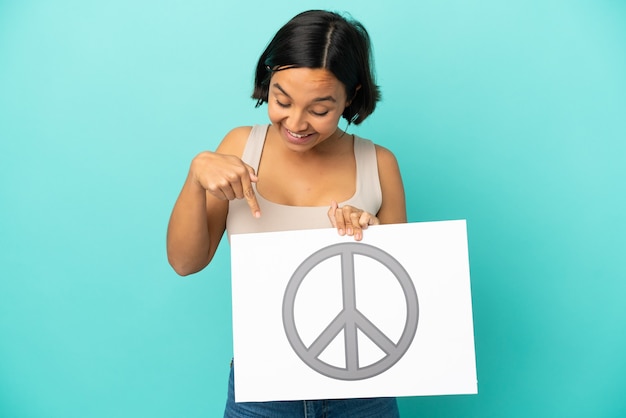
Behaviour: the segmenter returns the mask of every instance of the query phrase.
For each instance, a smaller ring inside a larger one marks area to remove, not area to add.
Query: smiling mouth
[[[313,134],[305,134],[301,135],[294,132],[288,129],[285,130],[289,133],[289,134],[295,138],[301,139],[309,136]]]

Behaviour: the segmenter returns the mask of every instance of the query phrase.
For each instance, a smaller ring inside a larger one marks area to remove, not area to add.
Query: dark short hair
[[[345,85],[347,97],[351,102],[342,115],[350,123],[359,124],[371,114],[380,98],[380,89],[375,83],[369,35],[363,25],[354,20],[343,17],[337,13],[319,10],[311,10],[296,15],[277,32],[260,57],[256,67],[254,89],[252,98],[257,100],[257,107],[268,101],[269,83],[273,72],[289,68],[299,68],[326,69]]]

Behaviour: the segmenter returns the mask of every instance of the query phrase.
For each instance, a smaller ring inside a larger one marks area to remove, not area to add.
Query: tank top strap
[[[382,202],[382,192],[380,184],[375,144],[370,140],[359,137],[355,135],[354,140],[354,152],[356,161],[357,181],[355,196],[361,199],[366,199],[368,204],[364,207],[375,207],[377,210],[372,212],[376,214]]]
[[[255,172],[258,172],[258,170],[266,136],[269,125],[254,125],[250,133],[242,155],[242,160],[247,164],[254,168]]]

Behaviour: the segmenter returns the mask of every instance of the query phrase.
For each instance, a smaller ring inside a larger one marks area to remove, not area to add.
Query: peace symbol
[[[283,325],[288,341],[295,352],[309,367],[325,376],[341,380],[362,380],[381,374],[393,366],[406,352],[410,346],[417,330],[419,311],[417,294],[411,278],[401,264],[393,257],[379,248],[361,243],[340,243],[323,248],[312,254],[298,266],[287,285],[283,300]],[[357,309],[356,303],[354,255],[363,255],[374,259],[389,269],[402,287],[406,304],[406,317],[404,329],[398,341],[394,342],[388,337]],[[341,311],[308,347],[303,342],[296,327],[294,311],[296,294],[303,280],[312,269],[324,260],[337,256],[341,257],[343,307]],[[359,364],[357,330],[359,329],[386,354],[383,358],[372,364],[360,368]],[[323,361],[318,358],[343,329],[344,333],[345,368],[334,366]]]

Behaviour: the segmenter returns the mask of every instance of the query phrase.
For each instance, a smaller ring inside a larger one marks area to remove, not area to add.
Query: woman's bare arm
[[[382,192],[383,200],[377,216],[381,224],[407,223],[407,219],[405,193],[400,171],[396,158],[390,151],[385,148],[380,146],[376,146],[379,176]]]
[[[167,233],[167,247],[168,261],[178,274],[187,275],[200,271],[210,263],[226,228],[226,221],[229,200],[246,198],[254,214],[260,214],[251,184],[256,178],[254,170],[240,160],[250,130],[249,126],[235,129],[228,133],[215,152],[202,152],[193,159],[186,180],[175,204],[169,221]]]

